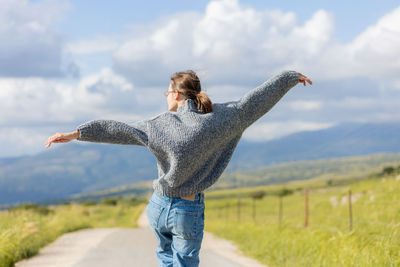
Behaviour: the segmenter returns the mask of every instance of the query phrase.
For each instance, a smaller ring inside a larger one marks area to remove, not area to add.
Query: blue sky
[[[51,1],[5,0],[0,2],[0,34],[2,41],[0,45],[0,157],[6,157],[37,153],[45,150],[44,143],[48,136],[56,132],[73,131],[79,124],[92,119],[112,119],[130,122],[151,117],[167,110],[167,106],[161,92],[168,88],[170,74],[183,69],[195,69],[199,74],[204,89],[214,102],[224,102],[238,99],[246,92],[285,69],[297,70],[310,77],[314,83],[311,87],[296,86],[266,115],[245,131],[244,138],[256,142],[263,142],[299,131],[323,129],[344,122],[361,122],[400,121],[397,108],[400,98],[400,79],[398,75],[400,68],[400,4],[396,1],[259,1],[237,0],[191,1]]]

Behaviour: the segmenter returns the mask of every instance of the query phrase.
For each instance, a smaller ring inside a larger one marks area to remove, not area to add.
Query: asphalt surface
[[[140,228],[103,228],[87,229],[74,232],[63,235],[54,242],[41,250],[38,255],[29,259],[17,263],[16,267],[107,267],[158,266],[158,261],[156,254],[157,240],[148,226],[146,217],[143,213],[139,221]],[[207,267],[211,266],[226,267],[248,266],[257,267],[265,266],[252,259],[243,256],[232,243],[225,240],[214,237],[211,233],[205,232],[200,255],[200,266]]]

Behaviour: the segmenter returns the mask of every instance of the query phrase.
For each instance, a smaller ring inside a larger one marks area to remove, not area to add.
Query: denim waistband
[[[154,201],[159,203],[160,204],[165,204],[183,202],[188,204],[192,203],[194,204],[203,203],[204,201],[204,193],[197,193],[195,196],[195,197],[194,201],[186,200],[179,197],[169,197],[161,195],[158,193],[154,191],[152,197],[150,198]]]

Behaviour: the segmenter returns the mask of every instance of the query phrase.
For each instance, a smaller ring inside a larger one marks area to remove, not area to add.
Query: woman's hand
[[[47,148],[50,147],[51,143],[65,143],[78,138],[79,136],[79,130],[74,131],[76,132],[62,133],[57,133],[52,136],[50,136],[47,140],[45,145]]]
[[[304,84],[305,87],[306,85],[306,81],[311,85],[312,85],[312,81],[308,78],[300,73],[297,73],[299,77],[299,82]]]

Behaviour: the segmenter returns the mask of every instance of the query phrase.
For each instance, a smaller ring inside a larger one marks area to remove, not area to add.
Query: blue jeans
[[[146,208],[146,211],[150,226],[158,241],[159,241],[156,253],[159,260],[159,266],[181,266],[190,267],[199,265],[199,253],[203,237],[204,223],[204,193],[198,193],[194,201],[182,199],[178,197],[174,198],[166,197],[154,192]]]

